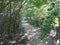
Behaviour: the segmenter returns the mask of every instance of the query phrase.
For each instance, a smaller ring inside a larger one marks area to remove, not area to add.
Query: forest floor
[[[55,45],[53,41],[53,38],[52,38],[48,36],[42,41],[38,38],[40,34],[40,31],[38,27],[33,27],[35,26],[31,25],[26,21],[22,21],[22,26],[23,26],[26,33],[24,34],[27,35],[28,41],[27,42],[28,44],[26,45]]]

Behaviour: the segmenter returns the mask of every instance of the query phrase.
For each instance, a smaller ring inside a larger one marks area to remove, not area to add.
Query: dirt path
[[[54,43],[54,39],[52,37],[48,36],[46,36],[46,38],[42,41],[39,39],[38,38],[40,34],[40,32],[39,28],[33,26],[28,23],[26,22],[28,21],[24,21],[22,22],[22,26],[23,26],[25,31],[26,31],[25,35],[26,35],[28,39],[27,43],[29,43],[26,45],[57,45]]]
[[[25,21],[25,22],[22,23],[23,26],[25,31],[26,31],[26,34],[24,35],[27,35],[28,40],[27,44],[28,43],[27,45],[46,45],[39,40],[41,39],[38,39],[38,38],[40,34],[39,28],[35,27],[34,27]]]

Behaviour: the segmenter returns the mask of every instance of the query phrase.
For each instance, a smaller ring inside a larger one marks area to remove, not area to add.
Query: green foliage
[[[40,36],[42,37],[39,37],[42,41],[46,35],[46,32],[42,32]]]
[[[60,15],[59,11],[60,13],[60,8],[58,8],[59,6],[58,7],[59,3],[58,5],[57,1],[52,0],[54,1],[47,0],[49,1],[45,0],[38,0],[40,1],[36,0],[30,0],[28,2],[27,0],[27,4],[24,6],[23,10],[24,10],[22,14],[26,16],[24,17],[27,17],[27,21],[28,20],[30,24],[40,27],[41,32],[40,39],[43,39],[48,33],[51,29],[56,30],[57,30],[58,26],[55,26],[55,25],[60,22],[58,22],[60,19]],[[55,22],[57,17],[58,20],[57,23]],[[48,4],[48,2],[49,2],[49,3]]]
[[[0,10],[1,12],[3,8],[4,9],[9,3],[9,0],[0,0]]]
[[[48,9],[48,16],[47,16],[42,19],[42,23],[40,24],[40,28],[42,29],[40,29],[42,33],[40,38],[42,39],[47,35],[45,34],[49,34],[47,33],[52,29],[57,31],[58,29],[57,28],[59,27],[54,25],[58,23],[55,22],[56,19],[54,18],[58,18],[59,13],[60,11],[58,10],[57,9],[56,5],[53,3],[52,7]]]
[[[41,7],[39,6],[43,5],[47,3],[47,0],[31,0],[30,2],[34,4],[36,7]]]

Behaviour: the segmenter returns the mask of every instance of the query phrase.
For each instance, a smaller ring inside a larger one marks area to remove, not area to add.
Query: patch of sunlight
[[[47,44],[48,44],[48,41],[44,42]]]
[[[1,1],[0,1],[1,4],[3,2]]]
[[[33,10],[30,8],[28,8],[28,10]]]
[[[43,42],[43,40],[39,41],[42,42]]]
[[[59,38],[57,41],[57,45],[60,43],[60,42]]]
[[[25,35],[21,37],[22,38],[18,40],[20,41],[26,37],[26,35]]]
[[[36,30],[37,29],[32,30],[35,32]]]
[[[25,0],[21,3],[24,4],[25,2]]]
[[[2,45],[3,45],[3,42],[0,43]]]
[[[57,36],[56,35],[56,31],[52,30],[51,30],[49,35],[53,37]]]
[[[26,44],[29,45],[31,44]]]
[[[56,0],[56,1],[60,1],[60,0]]]
[[[15,2],[10,2],[13,4]]]
[[[26,5],[27,5],[27,3],[23,4]]]
[[[16,43],[16,41],[9,41],[9,43],[13,43],[12,44]]]
[[[41,28],[38,28],[33,30],[34,32],[40,29]]]
[[[9,0],[5,1],[8,2],[9,2]]]
[[[37,7],[34,7],[35,10]]]
[[[26,37],[28,34],[29,33],[25,33]]]
[[[58,18],[55,18],[55,24],[56,22],[55,26],[58,27],[59,26],[59,22]]]
[[[27,23],[23,24],[21,25],[30,25]]]
[[[18,7],[14,9],[16,10],[20,9],[18,8]]]

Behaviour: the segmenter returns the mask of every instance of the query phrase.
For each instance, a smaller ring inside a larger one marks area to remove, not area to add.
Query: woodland
[[[30,23],[29,24],[34,26],[35,27],[41,28],[39,29],[40,33],[39,38],[41,40],[43,40],[47,37],[48,33],[49,35],[51,30],[55,31],[56,32],[52,32],[50,36],[54,39],[53,42],[56,41],[54,42],[60,43],[59,40],[60,42],[60,0],[0,0],[0,45],[27,45],[27,40],[28,42],[27,36],[24,37],[26,31],[25,31],[23,26],[22,25],[22,21],[24,20],[28,22],[26,23]],[[60,45],[60,44],[56,44],[56,45]],[[53,43],[52,45],[54,45]]]

